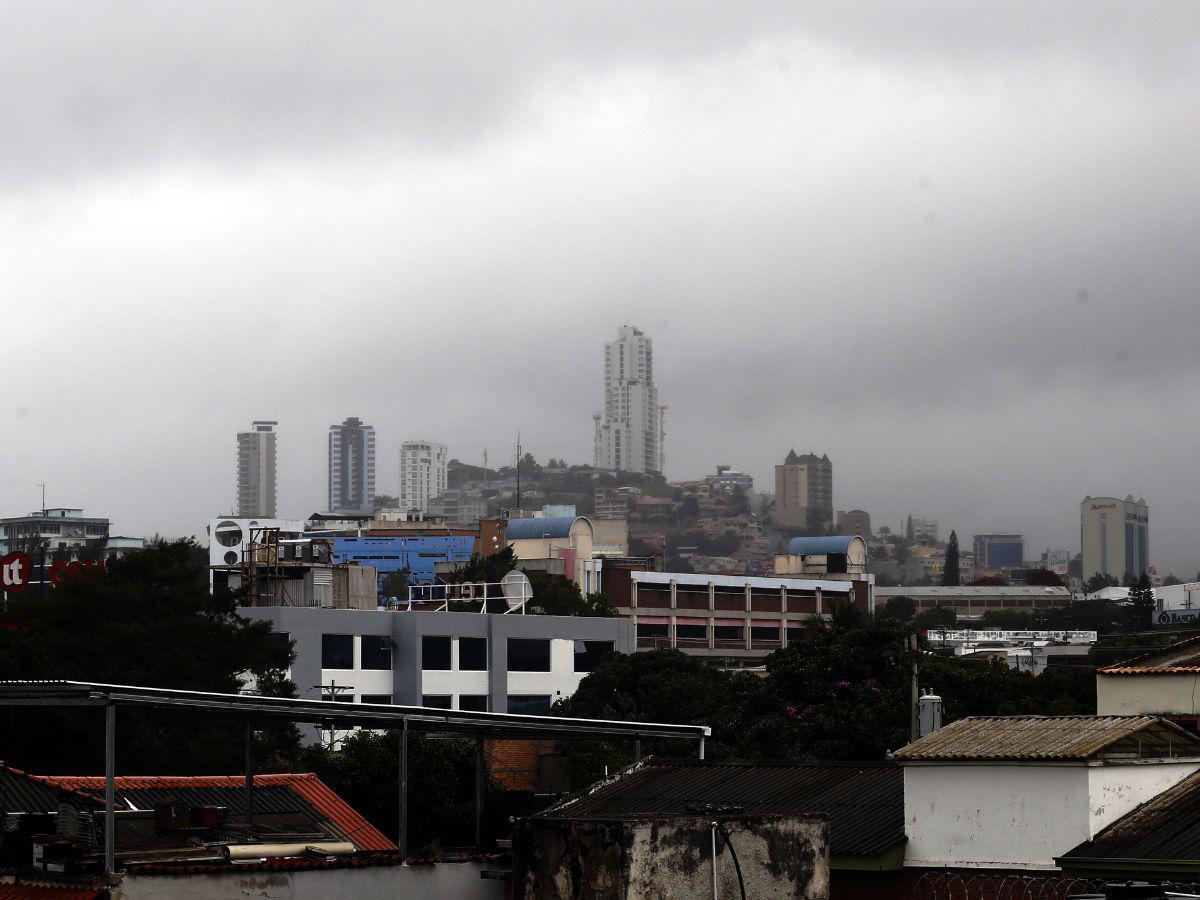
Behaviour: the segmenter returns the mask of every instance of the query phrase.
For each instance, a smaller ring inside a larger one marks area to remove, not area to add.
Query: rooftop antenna
[[[486,447],[483,450],[483,460],[484,478],[485,486],[489,485],[490,481],[488,475],[488,451]]]
[[[516,453],[516,492],[517,508],[519,512],[522,508],[522,501],[520,479],[521,451],[520,433],[519,430],[517,434]]]
[[[46,484],[44,481],[40,483],[41,490],[42,508],[42,514],[45,515],[46,513],[46,505],[45,492]]]

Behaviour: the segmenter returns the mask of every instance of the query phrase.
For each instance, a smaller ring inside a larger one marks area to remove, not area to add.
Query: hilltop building
[[[837,529],[842,535],[858,535],[868,540],[873,537],[870,515],[867,511],[859,509],[845,511],[838,511],[836,518]]]
[[[773,521],[777,528],[786,529],[824,530],[833,524],[832,475],[832,464],[827,454],[818,457],[814,454],[797,455],[793,448],[782,463],[775,466],[775,507]]]
[[[237,516],[244,518],[275,518],[277,508],[277,421],[258,420],[253,422],[249,431],[239,432],[237,436]]]
[[[448,491],[448,450],[447,445],[426,440],[411,440],[403,443],[400,450],[400,476],[399,509],[406,511],[430,512],[430,500]]]
[[[1138,577],[1149,569],[1148,534],[1148,507],[1143,499],[1136,500],[1130,495],[1123,500],[1110,497],[1085,497],[1081,504],[1082,575],[1085,580],[1098,573],[1121,579],[1127,576]]]
[[[630,326],[621,326],[617,339],[605,345],[604,409],[595,415],[594,460],[596,468],[639,473],[660,472],[663,466],[661,410],[653,380],[653,362],[651,340],[639,330]]]
[[[328,460],[328,511],[336,513],[353,514],[373,513],[375,490],[375,435],[373,427],[365,424],[356,417],[349,417],[340,425],[330,426]]]

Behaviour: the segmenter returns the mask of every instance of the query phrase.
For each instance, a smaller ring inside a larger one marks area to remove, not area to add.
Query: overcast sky
[[[1031,555],[1049,547],[1079,550],[1078,504],[1085,494],[1144,496],[1151,508],[1151,554],[1160,571],[1191,577],[1200,565],[1196,333],[1200,330],[1200,3],[695,3],[52,3],[0,3],[0,288],[3,448],[0,515],[22,514],[46,502],[110,516],[119,534],[194,534],[234,503],[235,432],[257,417],[280,420],[280,514],[303,516],[325,505],[326,427],[352,414],[377,426],[379,492],[396,492],[398,443],[416,437],[444,440],[463,461],[508,458],[517,428],[534,456],[591,462],[593,412],[601,402],[602,346],[625,323],[653,336],[669,478],[698,477],[727,461],[772,488],[772,467],[789,450],[827,452],[834,461],[836,508],[867,508],[876,523],[898,527],[907,513],[940,519],[945,531],[1023,530]]]

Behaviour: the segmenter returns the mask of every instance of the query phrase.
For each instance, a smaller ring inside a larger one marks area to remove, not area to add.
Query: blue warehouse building
[[[380,586],[387,575],[408,568],[410,572],[409,579],[410,584],[431,584],[435,582],[435,563],[469,561],[475,540],[474,536],[452,535],[439,536],[337,537],[332,538],[334,560],[338,563],[355,563],[375,567],[379,574]]]

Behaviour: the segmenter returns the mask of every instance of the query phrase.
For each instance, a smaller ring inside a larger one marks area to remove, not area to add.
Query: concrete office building
[[[67,551],[74,552],[91,544],[102,542],[107,546],[110,535],[110,522],[108,518],[84,517],[81,508],[49,508],[33,511],[29,515],[0,519],[0,555],[19,550],[27,553],[43,545],[49,555],[57,551]]]
[[[328,441],[328,512],[348,514],[373,514],[375,491],[375,435],[373,427],[365,424],[356,417],[348,417],[342,424],[330,426]]]
[[[399,506],[401,510],[428,513],[431,499],[448,491],[448,449],[446,445],[425,440],[414,440],[403,443],[400,450],[400,475]]]
[[[272,630],[295,641],[296,658],[290,673],[301,697],[344,701],[428,706],[462,710],[545,714],[555,700],[572,695],[588,672],[609,652],[634,652],[634,626],[629,619],[487,614],[468,612],[402,612],[283,607],[241,607],[238,612],[250,619],[271,622]]]
[[[832,464],[827,454],[818,457],[814,454],[797,455],[793,448],[782,463],[775,466],[775,508],[773,519],[775,526],[784,529],[800,529],[823,530],[833,524]]]
[[[439,518],[448,526],[470,526],[476,524],[487,515],[487,503],[479,489],[457,488],[443,491],[429,500],[425,512],[429,516]]]
[[[653,362],[651,341],[638,329],[628,326],[621,326],[617,339],[605,345],[605,391],[603,412],[595,415],[594,463],[597,468],[642,473],[662,471],[664,461],[661,444],[662,430],[661,412],[653,379]]]
[[[1082,575],[1085,580],[1098,573],[1108,575],[1121,580],[1127,576],[1138,577],[1150,568],[1148,536],[1148,507],[1143,499],[1135,500],[1131,495],[1122,500],[1110,497],[1085,497],[1081,504],[1081,529]]]
[[[1020,569],[1025,567],[1025,554],[1024,537],[1020,534],[991,533],[973,535],[973,545],[976,568],[1003,568]]]
[[[249,431],[239,432],[237,438],[237,516],[242,518],[275,517],[277,513],[277,421],[258,420],[253,422]]]
[[[857,535],[869,540],[873,535],[869,511],[857,509],[846,511],[838,511],[836,518],[837,528],[842,535]]]

